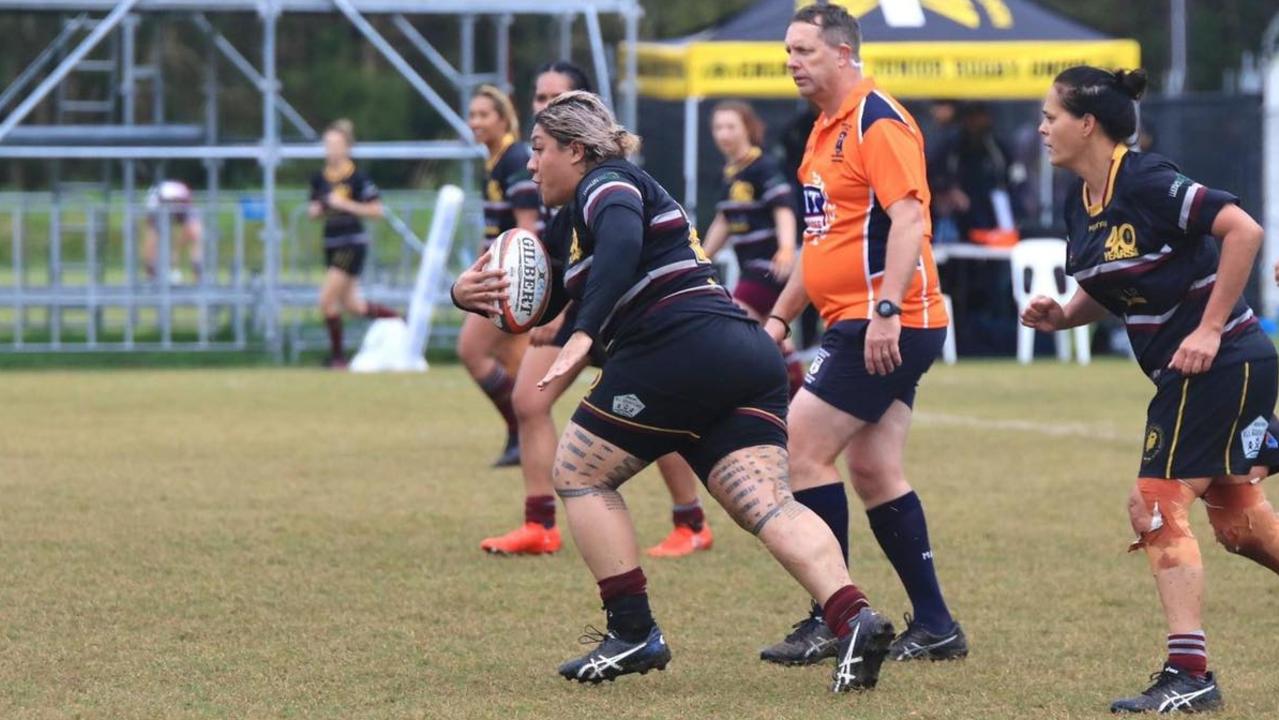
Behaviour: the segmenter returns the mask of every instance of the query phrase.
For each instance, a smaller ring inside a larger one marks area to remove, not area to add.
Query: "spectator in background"
[[[944,140],[930,167],[930,181],[940,203],[952,212],[961,239],[976,242],[999,241],[991,234],[995,231],[1014,232],[1016,225],[1011,189],[1014,172],[1014,161],[1005,144],[994,135],[993,119],[988,106],[983,103],[970,103],[960,108],[958,130],[949,138]],[[1024,167],[1018,172],[1024,179]]]
[[[169,215],[168,234],[173,237],[172,230],[178,229],[177,239],[186,249],[194,277],[198,281],[202,274],[202,253],[203,225],[192,204],[192,192],[185,183],[174,180],[162,180],[148,191],[146,202],[147,213],[143,231],[142,259],[148,279],[154,281],[157,277],[157,260],[160,231],[163,225],[162,214]],[[181,272],[175,268],[165,268],[171,283],[181,282]]]

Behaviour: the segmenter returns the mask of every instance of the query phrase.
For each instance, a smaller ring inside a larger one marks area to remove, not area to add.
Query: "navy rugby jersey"
[[[1234,195],[1205,187],[1181,174],[1174,164],[1160,155],[1130,151],[1121,145],[1115,151],[1104,197],[1094,204],[1081,180],[1064,213],[1069,234],[1067,270],[1090,296],[1123,321],[1142,370],[1156,382],[1184,339],[1198,327],[1215,281],[1219,258],[1218,243],[1209,231],[1221,208],[1238,201]],[[1273,355],[1273,348],[1258,328],[1254,314],[1242,298],[1236,302],[1224,325],[1220,348],[1212,367],[1226,366]]]
[[[372,202],[381,196],[376,185],[355,167],[353,162],[349,161],[335,170],[325,169],[312,175],[310,199],[320,203],[325,209],[324,238],[326,247],[369,242],[361,218],[353,214],[335,211],[328,207],[327,199],[332,192],[346,199],[362,203]]]
[[[688,313],[710,313],[744,320],[748,319],[716,280],[716,274],[682,208],[644,171],[625,160],[610,160],[590,170],[577,186],[574,200],[557,215],[548,236],[547,249],[555,258],[557,288],[542,322],[557,316],[568,299],[578,302],[574,330],[586,332],[609,354],[628,341],[656,336],[675,325]]]
[[[791,187],[775,159],[763,154],[759,148],[753,148],[741,162],[727,165],[724,170],[721,198],[716,207],[728,224],[728,244],[734,248],[743,277],[774,284],[778,282],[771,274],[772,259],[778,248],[778,239],[773,212],[776,207],[790,207]]]
[[[514,211],[528,209],[537,210],[541,208],[539,193],[527,168],[531,152],[526,144],[516,142],[514,136],[509,135],[504,138],[502,147],[486,161],[486,180],[484,210],[486,241],[490,242],[503,232],[517,226]],[[537,227],[538,234],[542,233],[542,227]]]

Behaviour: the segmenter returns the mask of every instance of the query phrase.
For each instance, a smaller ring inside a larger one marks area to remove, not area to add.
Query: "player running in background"
[[[383,211],[379,190],[373,182],[357,168],[351,158],[351,149],[355,142],[354,125],[345,119],[335,121],[325,131],[322,138],[326,157],[324,167],[311,178],[309,218],[324,220],[323,236],[326,271],[319,295],[319,304],[330,336],[330,354],[327,364],[335,368],[345,368],[347,363],[343,347],[343,311],[370,318],[399,317],[398,313],[390,308],[364,300],[359,293],[359,278],[364,266],[370,241],[362,220],[382,217]]]
[[[796,498],[827,522],[848,558],[848,504],[835,462],[846,452],[853,488],[863,503],[875,537],[901,579],[915,611],[889,655],[897,660],[961,658],[968,654],[966,638],[946,607],[937,578],[923,508],[905,477],[902,460],[918,382],[940,352],[948,323],[930,245],[929,202],[922,133],[904,108],[860,73],[860,25],[841,5],[811,5],[796,12],[787,31],[788,68],[800,92],[822,110],[810,136],[801,168],[806,226],[801,257],[764,328],[779,342],[789,335],[790,324],[810,301],[818,308],[827,326],[820,350],[790,408],[790,470]],[[833,639],[814,610],[787,638],[761,652],[761,659],[784,664],[809,664],[832,654]]]
[[[551,412],[555,402],[576,379],[577,373],[567,374],[543,390],[537,387],[571,334],[576,314],[572,303],[558,317],[530,332],[530,347],[524,354],[517,372],[512,400],[518,424],[525,495],[523,524],[510,532],[483,540],[480,548],[491,553],[509,555],[533,555],[557,552],[563,544],[557,524],[551,474],[558,435]],[[696,476],[683,459],[673,454],[659,459],[657,463],[674,501],[673,518],[675,527],[663,541],[648,551],[650,555],[674,557],[712,548],[713,538],[698,497]],[[536,75],[532,108],[536,116],[556,97],[571,90],[591,91],[591,83],[582,69],[568,61],[556,61],[542,66]],[[568,215],[559,216],[554,209],[543,207],[542,214],[547,228],[558,219],[567,222]],[[544,232],[544,239],[555,236]]]
[[[1203,498],[1216,538],[1228,549],[1279,573],[1279,522],[1258,483],[1272,469],[1258,465],[1279,388],[1279,362],[1273,345],[1259,330],[1254,314],[1241,297],[1261,243],[1262,229],[1237,204],[1236,196],[1195,183],[1163,156],[1129,150],[1124,143],[1137,129],[1136,103],[1146,86],[1145,71],[1113,72],[1081,65],[1059,73],[1045,99],[1040,130],[1053,165],[1070,170],[1082,179],[1065,207],[1068,235],[1067,268],[1081,287],[1064,308],[1045,296],[1033,299],[1021,317],[1024,325],[1050,332],[1095,322],[1109,313],[1124,320],[1139,366],[1157,388],[1148,410],[1140,470],[1128,503],[1131,523],[1150,562],[1168,626],[1168,656],[1153,685],[1139,695],[1113,702],[1111,712],[1192,712],[1217,708],[1223,700],[1208,662],[1202,615],[1204,576],[1199,547],[1190,529],[1189,510],[1196,498]]]
[[[539,235],[542,231],[539,197],[526,167],[529,155],[528,145],[518,140],[520,130],[518,117],[510,98],[496,87],[482,84],[470,101],[468,123],[477,141],[487,149],[484,206],[486,247],[504,231],[518,227]],[[506,423],[507,439],[502,453],[494,463],[495,467],[517,466],[521,463],[518,424],[512,401],[515,374],[528,343],[528,337],[505,333],[483,317],[468,314],[464,319],[457,345],[458,356],[470,375],[498,410]]]
[[[710,491],[741,526],[754,534],[823,607],[826,622],[842,639],[832,690],[873,688],[892,633],[891,623],[874,611],[850,579],[836,542],[822,522],[792,498],[787,484],[785,367],[775,345],[716,282],[714,271],[682,209],[649,175],[625,159],[635,148],[636,138],[619,126],[598,97],[581,91],[562,94],[536,117],[531,168],[547,206],[566,206],[568,238],[554,238],[551,244],[558,265],[551,313],[569,296],[580,303],[572,334],[540,385],[580,370],[594,348],[606,354],[602,374],[562,435],[555,461],[554,486],[563,501],[575,542],[598,584],[607,616],[607,632],[594,638],[599,644],[583,656],[564,663],[558,671],[567,679],[591,683],[666,666],[671,653],[652,616],[633,525],[618,488],[646,465],[666,453],[679,452],[693,466]],[[478,265],[459,277],[453,292],[459,304],[490,314],[509,282],[501,272],[484,273]]]
[[[723,172],[723,188],[715,217],[707,231],[704,247],[712,259],[726,244],[734,249],[740,270],[740,276],[732,296],[753,319],[763,322],[777,300],[797,258],[795,214],[791,206],[792,188],[776,160],[762,151],[765,127],[749,104],[738,101],[724,101],[715,106],[711,116],[712,135],[726,162]],[[790,341],[785,340],[783,347],[792,394],[803,384],[803,368]]]

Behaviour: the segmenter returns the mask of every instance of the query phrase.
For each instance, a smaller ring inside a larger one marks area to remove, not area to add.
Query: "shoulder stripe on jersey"
[[[526,192],[537,192],[539,187],[531,180],[523,180],[512,185],[508,188],[507,193],[509,195],[513,195]]]
[[[591,220],[591,214],[597,202],[609,194],[620,191],[630,191],[642,200],[642,195],[639,189],[631,183],[619,180],[614,180],[601,184],[588,195],[584,204],[584,219],[588,226]]]
[[[1078,271],[1074,275],[1077,281],[1081,281],[1115,272],[1144,270],[1151,264],[1161,262],[1171,254],[1172,246],[1164,245],[1160,250],[1133,258],[1113,261],[1104,263]]]
[[[1192,209],[1200,200],[1200,195],[1205,189],[1200,183],[1193,183],[1187,190],[1180,210],[1178,224],[1181,230],[1187,230],[1189,222],[1193,214]]]
[[[877,90],[870,93],[863,99],[859,116],[859,141],[863,139],[865,134],[875,122],[881,119],[897,120],[910,127],[906,120],[893,104]]]
[[[650,227],[656,227],[677,221],[683,221],[684,217],[682,210],[678,208],[656,215],[649,223]]]

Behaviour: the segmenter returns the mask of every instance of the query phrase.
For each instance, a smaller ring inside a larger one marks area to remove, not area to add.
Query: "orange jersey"
[[[822,113],[810,134],[798,177],[804,188],[805,228],[802,267],[805,290],[828,326],[842,320],[871,318],[883,279],[891,221],[885,209],[903,198],[914,197],[922,203],[925,227],[920,260],[901,301],[903,326],[915,328],[945,327],[948,323],[931,248],[930,199],[922,134],[912,116],[890,96],[875,89],[872,79],[863,79],[832,118]]]

